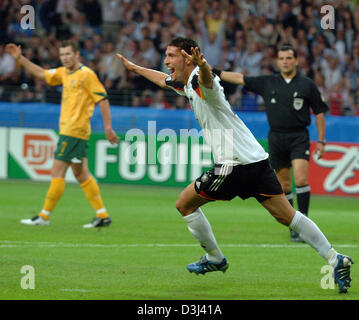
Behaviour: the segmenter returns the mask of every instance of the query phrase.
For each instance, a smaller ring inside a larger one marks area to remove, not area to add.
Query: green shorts
[[[60,160],[66,162],[78,163],[82,163],[82,159],[88,157],[88,141],[81,139],[63,135],[60,135],[58,142],[57,147],[54,153],[55,159]]]

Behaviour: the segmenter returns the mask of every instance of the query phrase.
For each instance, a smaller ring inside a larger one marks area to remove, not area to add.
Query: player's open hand
[[[181,53],[182,55],[189,60],[194,64],[199,66],[200,67],[204,66],[207,63],[205,59],[204,58],[204,54],[200,52],[198,47],[193,48],[192,46],[191,51],[191,55],[190,55],[185,51],[182,48]]]
[[[22,51],[21,52],[21,47],[20,45],[16,45],[12,43],[8,43],[10,44],[6,44],[5,48],[5,52],[6,52],[12,56],[15,60],[17,60],[21,57]]]
[[[136,64],[133,63],[127,59],[122,55],[119,53],[116,54],[117,56],[122,62],[126,68],[127,69],[134,72],[136,67]]]
[[[113,144],[114,144],[118,143],[120,139],[117,135],[112,128],[110,128],[105,130],[106,134],[106,137],[109,142]]]

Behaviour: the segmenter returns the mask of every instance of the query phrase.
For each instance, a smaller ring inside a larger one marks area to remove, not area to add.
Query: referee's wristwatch
[[[317,143],[320,143],[324,145],[325,147],[326,143],[326,140],[318,140]]]

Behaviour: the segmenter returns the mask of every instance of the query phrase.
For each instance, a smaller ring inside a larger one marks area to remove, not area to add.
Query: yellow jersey
[[[107,97],[106,91],[93,70],[83,65],[81,65],[78,69],[71,71],[64,67],[60,67],[44,71],[46,83],[52,86],[61,85],[63,86],[60,117],[59,122],[59,126],[60,134],[82,139],[87,140],[89,139],[91,132],[90,118],[92,117],[94,110],[95,104]]]

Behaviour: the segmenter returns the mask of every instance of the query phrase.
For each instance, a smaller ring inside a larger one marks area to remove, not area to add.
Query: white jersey
[[[217,164],[243,165],[258,162],[268,158],[268,154],[258,142],[250,131],[243,122],[232,110],[230,105],[225,96],[223,88],[220,84],[220,78],[213,73],[213,88],[209,89],[200,84],[198,80],[200,68],[196,67],[191,74],[186,85],[171,81],[169,76],[166,81],[167,86],[175,90],[178,94],[186,96],[189,100],[197,120],[202,128],[205,139],[213,154],[214,162]]]

